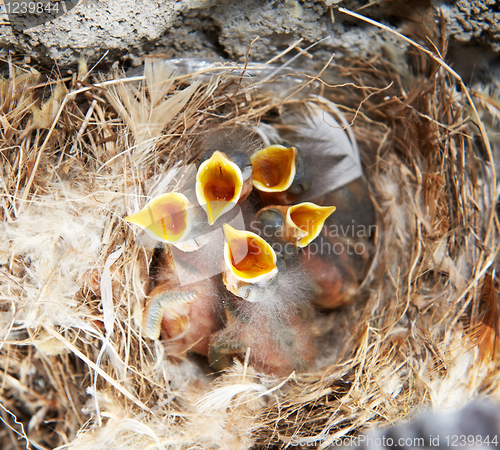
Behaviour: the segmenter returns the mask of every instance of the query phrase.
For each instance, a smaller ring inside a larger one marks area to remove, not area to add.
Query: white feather
[[[245,384],[234,384],[222,387],[214,390],[205,395],[196,402],[197,411],[206,414],[212,411],[218,411],[227,408],[234,397],[239,394],[248,395],[253,393],[257,393],[256,399],[267,394],[267,389],[262,385],[254,383],[249,383]]]
[[[113,331],[113,325],[115,317],[111,278],[111,267],[121,255],[123,252],[123,245],[119,249],[109,255],[105,263],[102,274],[100,284],[102,308],[103,308],[103,320],[107,336],[110,337]]]
[[[311,177],[311,187],[304,195],[300,197],[300,201],[310,201],[349,183],[363,175],[359,152],[354,136],[349,137],[344,128],[348,129],[347,122],[339,112],[337,114],[346,125],[341,125],[327,110],[323,109],[312,103],[308,103],[308,108],[306,116],[298,121],[295,126],[296,138],[293,142],[301,152],[308,165]]]

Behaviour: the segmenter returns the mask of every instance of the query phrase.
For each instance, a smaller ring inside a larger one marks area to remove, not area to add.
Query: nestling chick
[[[310,202],[305,202],[291,206],[269,206],[260,210],[255,217],[255,223],[260,231],[260,235],[265,237],[279,253],[283,256],[296,253],[296,249],[305,247],[311,243],[320,233],[325,222],[330,215],[336,210],[336,206],[320,206]]]
[[[251,158],[253,167],[253,185],[259,192],[262,199],[265,204],[277,204],[284,205],[293,203],[297,197],[307,191],[310,185],[310,175],[308,169],[300,152],[296,147],[287,147],[280,145],[271,145],[253,154]]]
[[[339,213],[327,218],[323,231],[318,237],[303,253],[303,264],[312,280],[317,284],[318,290],[313,302],[315,306],[327,309],[332,309],[352,302],[356,300],[359,287],[365,278],[371,265],[374,253],[373,241],[376,233],[375,211],[368,193],[368,188],[364,178],[360,178],[322,197],[321,201],[327,204],[333,203],[337,205]]]
[[[175,355],[181,355],[189,351],[204,355],[208,355],[208,342],[211,335],[219,329],[222,325],[219,297],[216,280],[212,278],[204,279],[195,283],[185,286],[180,285],[175,274],[172,269],[173,263],[172,256],[167,250],[159,260],[156,269],[157,284],[151,292],[143,316],[143,334],[152,339],[156,339],[161,336],[168,354]]]
[[[226,269],[223,280],[228,290],[226,304],[227,327],[216,335],[210,345],[210,360],[219,367],[224,364],[229,355],[244,356],[246,349],[250,347],[250,361],[257,369],[267,373],[282,376],[290,374],[294,370],[300,370],[310,365],[315,358],[314,311],[309,303],[316,288],[302,266],[297,255],[286,258],[276,253],[268,242],[253,232],[238,230],[225,226],[226,235],[225,254]],[[253,224],[258,227],[261,222],[257,221]]]
[[[306,307],[302,310],[295,308],[287,312],[288,315],[284,318],[270,313],[268,309],[262,308],[260,304],[236,305],[237,311],[227,312],[227,324],[225,328],[214,336],[210,344],[209,360],[214,368],[221,369],[227,365],[227,359],[232,356],[244,357],[249,347],[250,353],[249,361],[255,369],[267,374],[278,376],[288,376],[293,370],[298,371],[306,369],[311,366],[316,356],[314,321],[314,313],[311,309]]]
[[[363,178],[325,196],[320,199],[327,204],[337,203],[341,205],[338,213],[331,215],[336,207],[322,207],[308,202],[288,207],[280,206],[272,206],[264,208],[256,214],[256,221],[261,234],[269,241],[276,252],[284,258],[297,257],[301,259],[302,266],[316,287],[315,295],[312,301],[315,306],[327,309],[336,308],[354,300],[357,291],[366,274],[371,257],[370,226],[374,224],[373,206],[366,191]]]
[[[255,294],[261,286],[264,290],[272,282],[278,273],[277,260],[276,254],[270,245],[255,233],[242,230],[237,230],[227,224],[224,224],[224,230],[226,239],[224,247],[224,255],[225,269],[223,273],[223,280],[227,289],[236,296],[241,297],[250,302],[259,301]]]
[[[312,295],[314,287],[308,280],[301,267],[290,267],[281,271],[271,286],[255,288],[254,295],[259,301],[249,302],[241,298],[230,295],[226,302],[226,327],[215,335],[210,343],[209,360],[216,370],[225,367],[228,358],[232,356],[244,357],[248,348],[250,348],[250,362],[257,370],[278,376],[286,376],[295,370],[304,370],[312,364],[316,355],[314,310],[308,302]]]
[[[196,178],[196,193],[199,204],[203,207],[206,212],[209,224],[213,225],[223,214],[231,210],[236,204],[245,201],[252,189],[252,164],[250,155],[263,145],[261,138],[243,125],[238,127],[228,128],[221,127],[216,130],[206,133],[199,143],[202,149],[202,153],[198,160],[198,170]]]
[[[212,229],[207,224],[203,211],[196,203],[192,190],[187,189],[182,192],[170,192],[154,198],[147,203],[142,210],[124,219],[139,226],[150,236],[157,241],[170,244],[184,251],[192,251],[196,250],[205,244],[204,236]]]

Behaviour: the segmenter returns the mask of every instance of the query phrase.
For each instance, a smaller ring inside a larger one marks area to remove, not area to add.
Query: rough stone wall
[[[244,59],[252,42],[258,36],[249,53],[251,60],[268,60],[300,38],[304,39],[302,48],[320,40],[326,39],[309,52],[330,54],[333,50],[338,57],[346,53],[363,57],[383,52],[398,53],[404,46],[387,33],[365,23],[361,23],[339,12],[336,6],[343,6],[396,27],[419,20],[419,8],[439,8],[444,18],[452,45],[461,45],[470,41],[489,52],[488,61],[498,56],[500,48],[500,6],[493,0],[465,0],[444,2],[435,0],[380,0],[376,2],[365,0],[184,0],[177,1],[156,0],[83,0],[68,13],[50,22],[26,29],[10,26],[8,17],[4,15],[0,29],[0,44],[4,52],[11,50],[19,54],[30,55],[31,60],[62,65],[73,64],[81,55],[93,63],[105,54],[108,61],[121,59],[135,65],[139,64],[144,54],[155,53],[168,57],[188,57]]]
[[[440,8],[447,24],[447,28],[448,32],[456,41],[466,43],[472,42],[487,44],[490,49],[496,52],[500,52],[500,3],[495,0],[461,0],[453,4],[443,4]]]

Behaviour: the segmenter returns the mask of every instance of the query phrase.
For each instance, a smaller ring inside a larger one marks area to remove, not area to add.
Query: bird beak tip
[[[180,242],[186,239],[191,231],[192,225],[192,206],[188,199],[182,194],[178,193],[168,193],[160,196],[149,202],[143,209],[136,213],[125,218],[126,221],[133,223],[143,228],[150,235],[157,240],[164,242],[171,243]]]
[[[214,223],[215,222],[211,208],[209,208],[209,210],[207,214],[208,222],[211,227]]]
[[[139,212],[126,217],[125,216],[125,221],[138,225],[142,227],[146,227],[147,225],[148,224],[145,225],[140,219],[140,212],[142,211],[139,211]]]

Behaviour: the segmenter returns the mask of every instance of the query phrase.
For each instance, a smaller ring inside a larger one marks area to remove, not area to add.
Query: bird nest
[[[130,448],[279,448],[294,445],[325,447],[370,428],[404,419],[424,406],[455,409],[478,395],[498,395],[499,380],[497,287],[494,274],[499,243],[498,223],[495,211],[496,181],[492,153],[481,115],[487,109],[492,118],[498,111],[488,99],[474,95],[443,61],[437,48],[428,50],[411,41],[413,68],[404,71],[383,58],[347,61],[341,67],[329,63],[315,73],[271,65],[217,65],[193,61],[146,60],[145,73],[130,77],[115,71],[98,75],[81,64],[77,73],[68,76],[43,78],[38,72],[10,63],[1,83],[2,226],[0,253],[0,343],[2,448],[126,449]],[[136,230],[123,219],[145,203],[152,184],[170,169],[194,161],[197,156],[196,137],[211,127],[285,125],[287,111],[306,109],[311,103],[331,114],[343,115],[358,143],[368,187],[362,193],[373,205],[377,215],[371,264],[350,304],[314,313],[319,356],[309,366],[279,377],[253,366],[249,351],[230,361],[224,370],[215,373],[205,358],[188,353],[171,357],[162,341],[145,338],[141,326],[156,249],[139,244]]]

